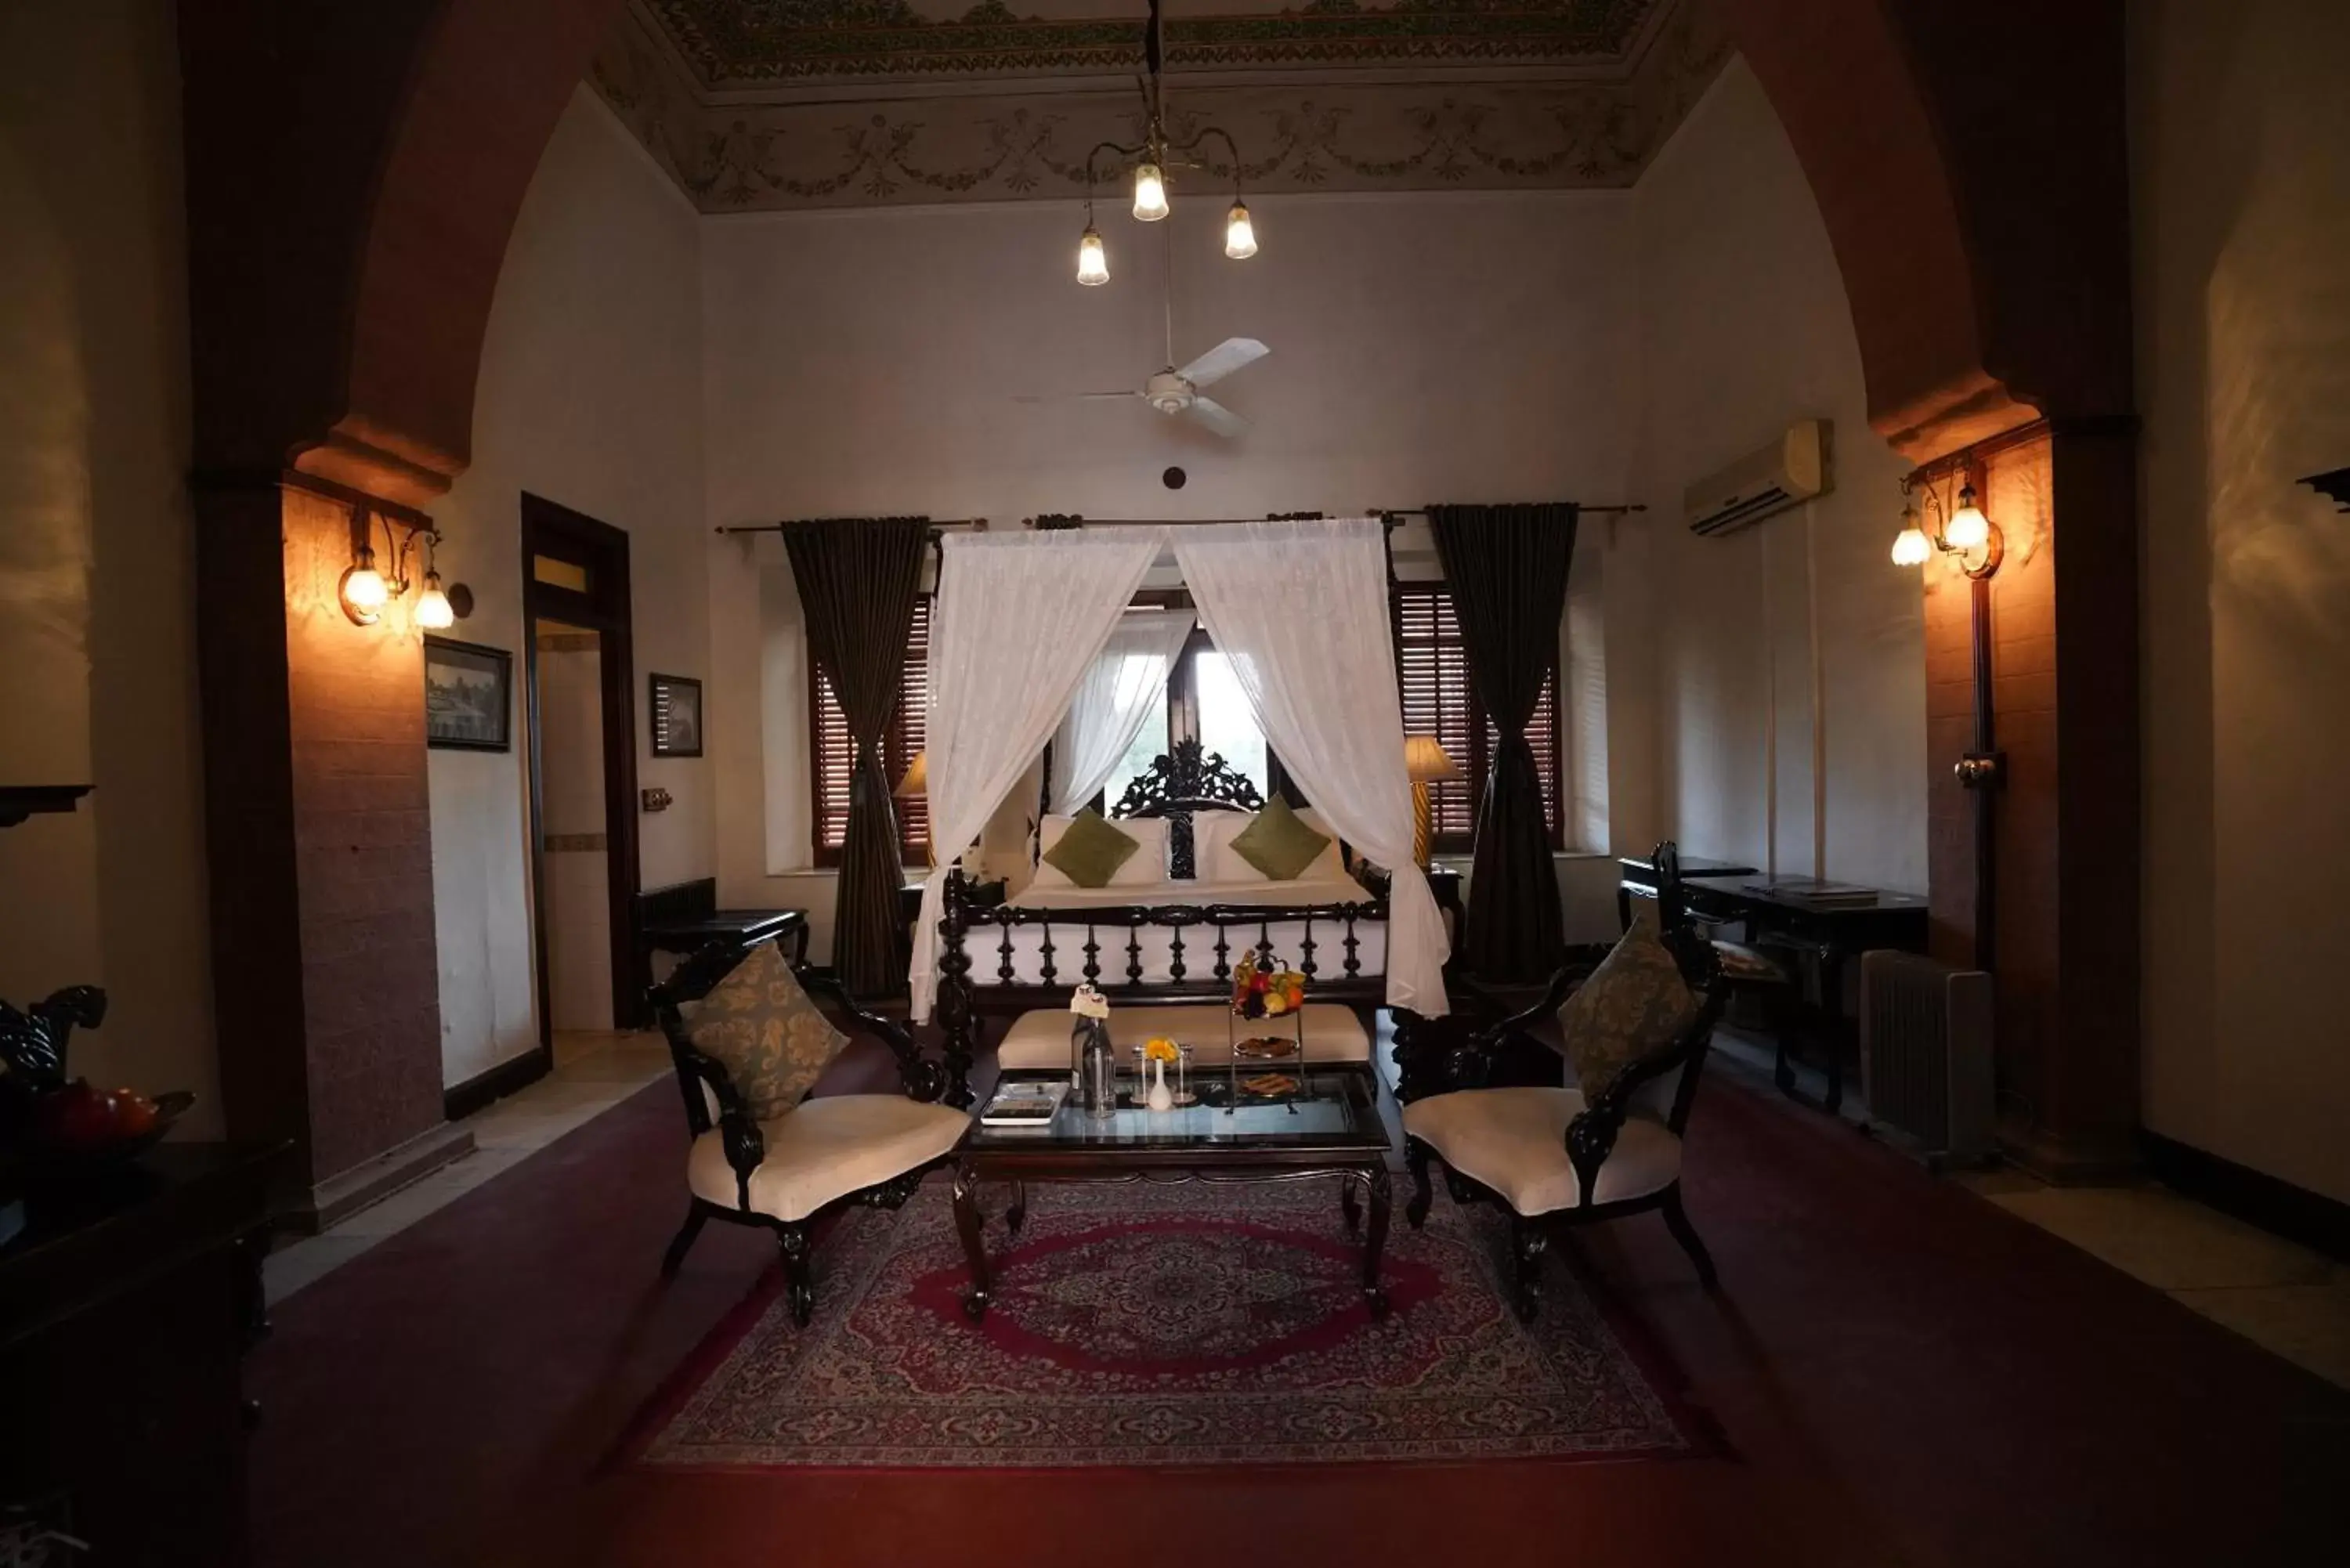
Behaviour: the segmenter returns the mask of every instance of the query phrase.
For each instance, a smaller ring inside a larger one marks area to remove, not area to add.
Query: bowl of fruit
[[[33,1174],[47,1179],[129,1163],[160,1142],[174,1121],[195,1103],[193,1094],[181,1090],[151,1098],[128,1088],[100,1089],[85,1079],[78,1079],[39,1096],[33,1105],[26,1141]]]

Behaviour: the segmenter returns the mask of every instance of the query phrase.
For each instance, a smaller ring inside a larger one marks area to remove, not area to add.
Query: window
[[[1395,629],[1405,732],[1434,735],[1459,766],[1463,778],[1431,785],[1431,848],[1441,853],[1464,853],[1472,846],[1478,805],[1497,736],[1471,693],[1463,641],[1449,588],[1401,587],[1395,592]],[[1562,846],[1561,782],[1563,775],[1555,649],[1554,661],[1524,733],[1531,745],[1540,782],[1548,836],[1554,849]]]
[[[847,828],[853,751],[845,718],[827,678],[819,671],[812,675],[814,690],[810,711],[813,744],[812,815],[815,860],[818,866],[838,866]],[[898,706],[884,732],[882,750],[887,784],[893,791],[926,742],[927,655],[931,599],[926,595],[916,598]],[[924,862],[930,836],[925,796],[895,799],[901,857],[907,865]]]

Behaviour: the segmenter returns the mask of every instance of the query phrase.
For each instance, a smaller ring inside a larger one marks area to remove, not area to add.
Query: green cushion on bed
[[[1251,825],[1232,838],[1230,847],[1245,861],[1274,882],[1295,880],[1317,859],[1333,840],[1303,822],[1283,799],[1276,796]]]
[[[1108,823],[1097,813],[1088,808],[1075,817],[1052,847],[1041,857],[1078,886],[1094,889],[1105,886],[1140,846],[1136,839]]]

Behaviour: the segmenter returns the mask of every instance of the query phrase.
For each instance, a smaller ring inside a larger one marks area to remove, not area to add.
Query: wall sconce
[[[1912,481],[1904,479],[1902,524],[1889,556],[1897,566],[1912,567],[1925,565],[1937,553],[1953,556],[1966,576],[1978,581],[1987,579],[1998,570],[2004,554],[2003,535],[1981,509],[1973,485],[1961,480],[1954,503],[1946,504],[1929,481],[1923,485],[1927,505],[1939,522],[1937,529],[1929,532],[1924,525],[1912,494]]]
[[[438,531],[426,522],[404,522],[361,504],[353,508],[352,524],[355,544],[352,563],[338,579],[338,595],[344,612],[355,625],[376,626],[390,600],[404,596],[412,585],[407,574],[421,538],[424,574],[414,612],[415,624],[427,630],[442,630],[452,626],[457,616],[450,594],[443,589],[436,566]],[[393,570],[388,578],[379,567],[373,542],[374,523],[380,520]],[[470,607],[471,596],[460,584],[455,591]]]

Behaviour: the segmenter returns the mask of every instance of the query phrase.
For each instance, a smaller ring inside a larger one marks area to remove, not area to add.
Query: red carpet
[[[1491,1216],[1439,1205],[1421,1231],[1399,1227],[1382,1262],[1392,1314],[1375,1323],[1360,1293],[1358,1241],[1342,1227],[1334,1183],[1198,1187],[1039,1185],[1017,1241],[990,1225],[997,1298],[981,1325],[962,1314],[968,1270],[943,1180],[933,1180],[899,1214],[850,1211],[819,1249],[817,1314],[805,1331],[792,1324],[779,1279],[703,1347],[690,1383],[655,1421],[643,1461],[663,1468],[928,1467],[991,1469],[1679,1456],[1694,1451],[1669,1408],[1574,1282],[1559,1278],[1535,1324],[1522,1325],[1504,1301],[1497,1271],[1504,1241]]]
[[[1536,1462],[1290,1467],[1274,1470],[1095,1471],[1064,1480],[972,1471],[686,1473],[606,1464],[638,1412],[772,1269],[764,1235],[712,1226],[676,1282],[662,1285],[655,1263],[682,1212],[683,1127],[673,1085],[662,1083],[284,1303],[248,1379],[265,1417],[253,1444],[256,1558],[266,1568],[454,1568],[461,1564],[1055,1564],[1445,1563],[1925,1564],[1971,1567],[2329,1563],[2340,1559],[2341,1482],[2350,1472],[2350,1399],[2073,1249],[1841,1128],[1765,1096],[1716,1080],[1700,1097],[1690,1140],[1690,1210],[1721,1263],[1724,1295],[1708,1298],[1659,1225],[1642,1218],[1598,1230],[1585,1244],[1594,1289],[1653,1334],[1739,1456],[1622,1465]],[[1057,1523],[999,1529],[1008,1483],[1052,1501]]]

